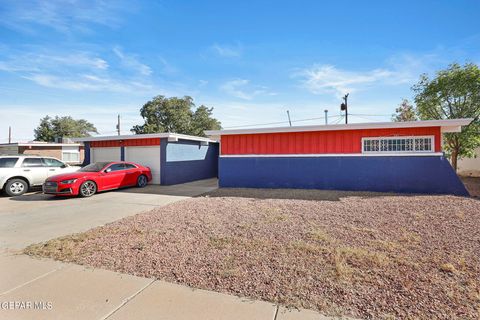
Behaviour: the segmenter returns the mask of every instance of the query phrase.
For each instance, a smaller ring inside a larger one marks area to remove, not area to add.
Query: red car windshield
[[[111,163],[112,162],[95,162],[84,167],[77,171],[82,172],[97,172],[101,171],[104,167]]]

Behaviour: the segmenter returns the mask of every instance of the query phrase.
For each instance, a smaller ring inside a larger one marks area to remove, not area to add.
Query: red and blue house
[[[275,188],[294,188],[419,193],[468,195],[467,191],[442,152],[442,134],[448,132],[459,132],[462,126],[468,125],[473,119],[452,119],[406,122],[364,123],[337,125],[325,125],[206,131],[207,135],[220,142],[219,166],[218,173],[220,187]]]

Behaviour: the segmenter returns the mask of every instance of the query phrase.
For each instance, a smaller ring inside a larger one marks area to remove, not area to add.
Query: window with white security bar
[[[407,153],[430,152],[434,151],[434,136],[415,136],[413,137],[382,137],[362,138],[362,153]]]

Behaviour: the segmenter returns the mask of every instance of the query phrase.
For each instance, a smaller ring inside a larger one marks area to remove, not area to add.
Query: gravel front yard
[[[148,277],[154,277],[191,286],[276,302],[286,305],[314,309],[329,315],[345,315],[366,318],[475,319],[480,318],[480,203],[478,199],[447,196],[407,196],[304,190],[267,190],[221,189],[208,195],[183,201],[79,234],[28,247],[25,253]]]

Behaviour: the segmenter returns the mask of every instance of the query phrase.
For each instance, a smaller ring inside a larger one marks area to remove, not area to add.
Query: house
[[[442,132],[459,132],[462,126],[469,124],[473,119],[456,119],[406,122],[365,123],[246,129],[205,131],[207,135],[220,141],[219,170],[219,187],[328,189],[366,191],[468,195],[467,191],[442,152]]]
[[[457,165],[457,173],[462,176],[480,177],[480,147],[476,149],[475,148],[475,153],[476,157],[474,158],[463,158],[458,160]]]
[[[29,155],[35,155],[53,157],[70,164],[79,164],[83,162],[84,154],[83,144],[77,143],[55,143],[36,141],[30,141],[32,142],[19,143],[21,142],[15,143],[0,144],[0,155],[16,155],[20,154]]]
[[[218,166],[218,142],[207,138],[171,133],[156,133],[152,134],[124,135],[78,138],[73,141],[83,142],[85,147],[85,164],[104,161],[128,161],[140,164],[150,168],[153,176],[152,183],[156,184],[169,185],[216,177]]]

